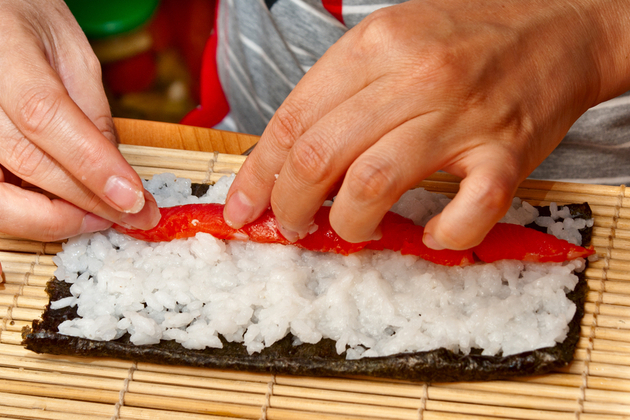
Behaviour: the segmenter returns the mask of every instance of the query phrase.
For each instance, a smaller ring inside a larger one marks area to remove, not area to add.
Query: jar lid
[[[95,39],[121,34],[130,31],[139,27],[148,21],[158,6],[159,0],[65,0],[71,11],[88,38]]]

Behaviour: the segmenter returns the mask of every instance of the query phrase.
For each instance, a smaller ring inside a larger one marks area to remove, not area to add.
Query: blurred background
[[[84,31],[102,65],[104,85],[111,105],[113,116],[157,121],[178,122],[199,103],[199,84],[203,51],[214,25],[215,0],[66,0],[67,4]]]

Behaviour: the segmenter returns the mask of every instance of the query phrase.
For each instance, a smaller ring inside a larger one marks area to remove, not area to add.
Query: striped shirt
[[[234,131],[260,135],[276,110],[312,65],[346,32],[375,10],[403,2],[399,0],[221,0],[217,22],[218,39],[217,62],[220,80],[230,106],[230,115]],[[617,185],[630,183],[630,93],[597,106],[586,112],[574,125],[559,146],[530,176],[534,178]]]

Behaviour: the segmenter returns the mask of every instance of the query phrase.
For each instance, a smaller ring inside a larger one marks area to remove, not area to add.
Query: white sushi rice
[[[473,348],[482,349],[484,355],[507,355],[554,345],[564,340],[576,307],[565,295],[577,285],[576,271],[584,269],[583,259],[564,264],[505,261],[461,267],[445,267],[391,251],[364,251],[348,256],[306,251],[290,246],[233,241],[225,242],[201,233],[192,238],[164,243],[145,243],[110,230],[102,233],[87,234],[69,240],[55,258],[57,278],[71,284],[72,296],[51,303],[53,309],[77,305],[78,318],[62,322],[59,333],[97,340],[113,340],[128,332],[135,345],[153,344],[163,340],[174,340],[191,350],[222,346],[219,335],[231,342],[242,342],[250,353],[258,352],[291,333],[295,344],[317,342],[323,338],[335,339],[337,351],[349,358],[384,356],[405,352],[425,351],[442,347],[467,354]],[[191,195],[190,182],[165,173],[144,184],[162,206],[196,202],[220,202],[224,200],[232,177],[223,177],[201,200]],[[393,209],[421,224],[440,211],[450,199],[417,188],[405,194]],[[504,221],[523,224],[530,223],[538,217],[537,209],[517,199]],[[552,213],[553,225],[561,218],[573,220],[556,208]],[[570,231],[572,226],[563,226],[562,230]]]

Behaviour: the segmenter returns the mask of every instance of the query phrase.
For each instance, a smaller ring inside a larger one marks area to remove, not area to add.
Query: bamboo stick
[[[47,420],[68,420],[68,413],[60,412],[53,412],[40,409],[32,409],[4,406],[0,405],[0,417],[6,420],[10,420],[12,418],[16,419]],[[83,415],[75,413],[72,413],[72,420],[111,420],[111,416],[101,416]],[[16,416],[10,418],[6,416]]]
[[[352,415],[363,418],[371,418],[378,417],[403,420],[410,419],[417,419],[418,413],[417,409],[410,409],[391,407],[371,406],[366,406],[355,404],[295,398],[272,395],[270,398],[270,407],[294,410],[300,410],[330,414],[339,414]]]
[[[608,377],[622,379],[630,379],[630,366],[623,366],[592,362],[588,364],[588,369],[589,375],[593,376]],[[578,373],[580,374],[584,371],[585,365],[583,361],[575,361],[566,367],[559,369],[560,372],[565,373]]]
[[[597,315],[597,324],[599,327],[612,328],[616,328],[620,330],[630,330],[630,318],[624,317],[614,317],[606,315]],[[587,312],[582,319],[582,325],[593,325],[594,321],[593,315]],[[629,333],[629,339],[630,337],[630,331]]]
[[[622,353],[605,352],[597,351],[587,352],[587,349],[576,349],[574,356],[574,360],[584,361],[588,359],[592,362],[606,363],[607,364],[613,365],[630,366],[630,355]]]
[[[4,239],[0,239],[0,250],[20,252],[30,252],[44,254],[56,254],[62,250],[62,245],[59,243],[46,243],[24,240]]]
[[[40,360],[29,357],[17,357],[8,355],[4,355],[0,360],[0,366],[14,367],[24,369],[55,372],[64,375],[75,375],[79,378],[85,378],[88,382],[90,387],[94,387],[95,382],[92,382],[92,377],[116,381],[112,382],[103,382],[109,386],[102,389],[118,389],[110,384],[120,384],[128,375],[129,368],[132,363],[123,363],[116,366],[94,366],[83,363],[69,362],[61,360],[56,361],[44,359]],[[64,377],[55,376],[48,379],[53,381]],[[58,382],[48,382],[52,384]]]
[[[12,262],[29,263],[27,264],[34,263],[44,265],[49,265],[53,266],[54,264],[52,258],[54,257],[51,255],[38,255],[30,253],[10,252],[4,251],[0,251],[0,261],[5,262],[11,261]]]
[[[205,388],[198,388],[187,386],[181,386],[161,384],[138,382],[136,380],[129,382],[127,395],[140,394],[151,396],[159,396],[200,400],[217,403],[226,403],[253,406],[262,406],[265,402],[265,392],[257,394],[240,391],[233,391]]]
[[[607,262],[603,259],[596,261],[590,262],[589,267],[595,268],[604,269],[608,263],[608,268],[617,271],[625,271],[630,270],[630,261],[624,261],[620,260],[612,259]]]
[[[606,401],[609,397],[611,391],[615,394],[619,394],[621,397],[626,396],[627,402],[627,394],[630,390],[630,380],[611,378],[604,378],[588,376],[586,379],[585,397],[589,400],[596,401]],[[525,382],[533,385],[535,390],[537,385],[552,385],[562,387],[573,388],[577,390],[583,385],[584,379],[581,374],[552,373],[551,374],[527,377],[517,377],[510,380],[512,382]],[[623,401],[623,397],[618,399]]]
[[[143,371],[165,373],[177,375],[184,375],[197,376],[205,378],[228,379],[232,379],[241,381],[260,382],[266,384],[273,380],[273,375],[261,373],[245,372],[204,368],[198,368],[182,366],[173,366],[153,364],[138,362],[135,375]]]
[[[197,183],[203,183],[206,179],[206,172],[191,171],[181,170],[177,170],[173,169],[168,171],[169,172],[180,178],[186,178],[191,179],[192,182]],[[149,167],[145,167],[131,166],[138,174],[141,178],[146,179],[150,179],[154,176],[165,172],[162,168]]]
[[[600,268],[588,268],[585,272],[586,278],[589,280],[595,280],[600,281],[605,278],[608,281],[630,281],[630,273],[620,271],[608,270],[604,270]]]
[[[21,295],[17,296],[5,294],[0,294],[0,306],[12,306],[14,305],[20,308],[25,308],[38,309],[43,310],[48,303],[48,299],[42,298],[32,297]]]
[[[629,343],[630,341],[627,331],[620,331],[615,329],[607,328],[595,327],[595,333],[594,338]],[[580,332],[581,336],[588,337],[591,335],[592,326],[583,325]]]
[[[3,263],[2,266],[3,272],[8,273],[30,273],[31,275],[46,276],[53,277],[56,269],[56,266],[33,264],[10,262]]]
[[[621,191],[621,188],[617,186],[610,186],[575,183],[550,181],[529,179],[527,179],[521,183],[520,188],[523,189],[559,191],[577,193],[609,196],[618,197]]]
[[[64,355],[42,354],[31,351],[26,349],[20,345],[0,344],[0,355],[17,357],[40,362],[50,370],[64,370],[64,367],[59,368],[57,363],[76,365],[84,367],[94,366],[101,367],[105,367],[123,369],[128,375],[128,369],[132,366],[132,362],[113,359],[109,359],[101,357],[76,357]],[[124,378],[124,375],[104,375],[100,371],[100,375],[105,377],[110,376],[116,378]]]
[[[267,411],[267,419],[274,420],[296,420],[294,419],[306,420],[363,420],[363,418],[351,415],[317,413],[311,412],[293,410],[281,409],[270,407]],[[432,417],[425,417],[425,420],[436,420]],[[377,418],[371,418],[374,420],[380,420]]]
[[[224,416],[256,418],[260,415],[260,407],[216,402],[173,397],[126,393],[124,397],[124,406],[141,407],[195,413],[220,415]]]
[[[125,157],[129,164],[135,167],[158,167],[162,169],[162,172],[170,172],[170,170],[190,171],[207,172],[212,165],[213,160],[207,161],[202,161],[185,158],[155,156],[133,155],[126,155]]]
[[[235,420],[231,417],[217,416],[204,414],[184,413],[180,411],[177,412],[173,411],[157,410],[145,408],[126,407],[124,406],[120,408],[120,413],[119,420],[171,420],[175,419],[180,420]]]
[[[0,400],[4,406],[42,410],[65,413],[67,419],[68,414],[76,414],[98,416],[107,416],[111,417],[114,413],[114,407],[110,404],[76,401],[66,399],[58,398],[41,397],[28,395],[0,392]]]
[[[217,162],[230,163],[240,167],[244,162],[246,160],[246,156],[240,155],[227,154],[223,153],[218,153],[217,158]]]
[[[11,320],[31,321],[35,319],[39,319],[41,317],[42,311],[37,309],[33,309],[17,307],[10,308],[5,306],[6,307],[0,307],[0,318],[9,318],[9,309],[11,309],[10,316]]]
[[[30,286],[26,286],[22,283],[23,284],[6,283],[0,286],[0,295],[12,295],[19,294],[23,296],[31,297],[48,299],[48,295],[46,293],[44,288],[40,287]]]
[[[609,294],[609,293],[602,294],[603,299],[602,302],[599,306],[592,302],[597,302],[597,293],[593,292],[587,293],[587,301],[585,304],[585,308],[586,312],[592,314],[596,312],[603,315],[619,317],[621,319],[630,317],[630,305],[626,306],[620,306],[626,302],[630,302],[630,296],[624,295]]]
[[[179,385],[200,388],[216,389],[252,393],[265,394],[268,389],[268,384],[261,382],[252,382],[244,380],[239,376],[234,379],[211,378],[171,373],[150,372],[137,369],[133,376],[134,382],[149,382],[159,384]]]
[[[20,381],[19,379],[14,380],[0,379],[0,392],[51,398],[65,398],[75,401],[79,401],[99,403],[114,404],[119,401],[119,391],[121,387],[112,389],[114,390],[91,387],[66,385],[62,384],[53,384],[45,382]]]
[[[209,162],[215,159],[215,153],[211,152],[195,151],[176,149],[163,148],[159,147],[142,146],[127,144],[119,144],[118,147],[120,151],[125,157],[134,155],[141,156],[154,156],[164,158],[171,158],[193,160],[205,162]]]
[[[626,306],[630,306],[630,297],[627,295],[622,295],[614,293],[602,293],[602,303],[613,305]],[[599,296],[600,292],[588,292],[586,295],[586,300],[590,302],[596,302],[599,300]]]
[[[48,282],[52,280],[53,276],[47,276],[33,275],[29,273],[4,273],[5,279],[5,284],[13,284],[26,285],[41,288],[44,290]]]
[[[16,332],[21,332],[23,328],[29,326],[33,325],[31,321],[18,321],[12,320],[12,321],[6,323],[6,329],[7,331]]]
[[[595,291],[601,291],[608,292],[612,294],[630,295],[630,282],[620,281],[614,281],[608,280],[603,283],[599,280],[593,281],[588,281],[588,286],[590,290]]]
[[[630,343],[624,343],[617,341],[611,341],[602,339],[598,339],[593,341],[593,349],[596,350],[614,352],[622,353],[626,353],[630,352]]]
[[[5,330],[0,333],[0,343],[7,344],[21,345],[22,341],[21,334],[17,332],[7,331]]]

